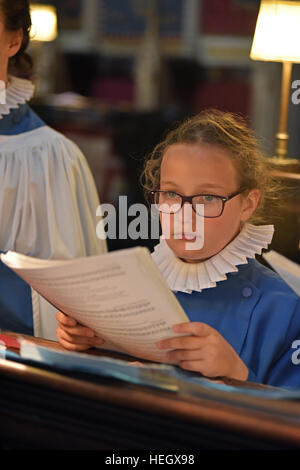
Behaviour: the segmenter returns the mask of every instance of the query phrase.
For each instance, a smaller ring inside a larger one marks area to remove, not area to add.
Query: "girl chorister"
[[[207,111],[185,121],[167,135],[164,141],[157,146],[147,160],[143,175],[143,184],[160,214],[161,218],[167,214],[170,220],[168,236],[163,235],[152,256],[169,286],[185,310],[190,322],[174,325],[174,338],[161,341],[156,347],[168,350],[170,362],[175,362],[181,368],[210,377],[227,377],[284,387],[299,387],[300,375],[292,360],[292,343],[300,337],[300,304],[298,296],[275,273],[258,262],[254,257],[271,243],[274,229],[273,225],[260,225],[258,221],[263,212],[265,202],[274,198],[275,186],[252,133],[242,120],[230,114],[216,111]],[[59,312],[58,339],[66,348],[81,350],[101,342],[93,333]],[[182,223],[180,237],[178,233],[177,213],[187,214],[191,208],[192,218],[191,228],[187,234]],[[204,221],[202,233],[196,231],[198,217]],[[196,244],[202,237],[203,245]]]

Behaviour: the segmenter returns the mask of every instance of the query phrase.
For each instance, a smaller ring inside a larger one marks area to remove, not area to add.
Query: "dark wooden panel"
[[[148,409],[144,411],[78,396],[58,390],[35,385],[6,377],[0,376],[0,448],[42,449],[110,449],[114,450],[143,449],[192,449],[199,450],[222,449],[283,449],[296,448],[294,444],[252,435],[246,432],[239,432],[204,422],[197,422],[160,415]]]
[[[276,170],[273,173],[276,178],[282,187],[281,200],[278,208],[268,207],[266,209],[266,223],[274,224],[275,228],[275,231],[272,243],[269,247],[292,260],[300,264],[300,178],[300,173],[293,173]]]

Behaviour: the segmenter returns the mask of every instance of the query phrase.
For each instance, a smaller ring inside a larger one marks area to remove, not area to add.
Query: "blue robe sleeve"
[[[0,329],[11,331],[22,334],[33,335],[33,326],[32,303],[31,290],[30,286],[26,283],[15,273],[3,263],[0,260]]]
[[[287,330],[285,338],[284,345],[270,363],[270,365],[263,383],[273,386],[277,386],[283,388],[292,388],[290,389],[300,388],[300,299],[298,299]],[[250,367],[247,381],[254,382],[260,382],[262,381],[255,372]],[[269,341],[273,341],[271,337]],[[276,333],[274,330],[274,336]]]

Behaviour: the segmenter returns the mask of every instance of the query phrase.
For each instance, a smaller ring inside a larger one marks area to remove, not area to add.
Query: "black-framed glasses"
[[[225,203],[246,190],[242,188],[228,196],[221,196],[213,194],[198,194],[190,196],[184,196],[174,191],[169,190],[165,191],[161,190],[150,191],[153,198],[155,206],[159,212],[170,214],[178,213],[186,202],[190,204],[197,215],[207,218],[213,218],[220,217],[224,210]],[[197,209],[197,206],[201,206],[201,209]]]

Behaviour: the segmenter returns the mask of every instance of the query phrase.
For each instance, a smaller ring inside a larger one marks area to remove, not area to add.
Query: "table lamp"
[[[56,11],[55,7],[48,5],[36,4],[32,4],[30,9],[31,11],[31,19],[32,23],[31,32],[31,39],[34,41],[39,41],[46,42],[53,41],[57,36],[57,18]]]
[[[287,152],[289,136],[287,132],[289,99],[290,93],[291,81],[292,63],[300,63],[300,1],[286,1],[262,0],[260,6],[250,55],[250,59],[257,60],[282,62],[281,103],[278,133],[276,135],[277,142],[276,149],[276,155],[273,161],[279,164],[287,164],[295,161],[295,159],[287,159]]]
[[[36,89],[35,96],[44,95],[53,92],[54,86],[54,65],[53,67],[54,61],[55,49],[51,43],[57,38],[57,17],[56,8],[51,5],[48,5],[33,3],[30,8],[32,25],[30,34],[31,38],[31,53],[32,53],[35,65],[36,74],[35,81]]]

